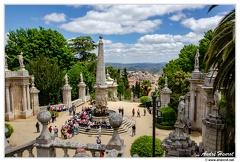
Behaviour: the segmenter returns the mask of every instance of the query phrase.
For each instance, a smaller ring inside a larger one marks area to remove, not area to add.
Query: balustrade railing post
[[[62,157],[69,157],[68,152],[68,148],[62,148],[64,152],[64,156]]]
[[[27,149],[29,153],[29,157],[34,157],[33,152],[33,147]]]
[[[43,125],[42,130],[42,131],[39,137],[36,138],[37,158],[38,157],[54,157],[56,156],[56,152],[54,147],[51,147],[52,143],[52,141],[55,137],[52,135],[51,134],[48,129],[48,122],[50,121],[51,117],[51,115],[49,111],[45,110],[39,112],[37,118],[39,122]]]

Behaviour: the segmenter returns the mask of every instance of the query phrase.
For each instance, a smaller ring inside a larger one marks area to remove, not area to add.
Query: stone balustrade
[[[28,157],[34,157],[33,152],[33,150],[35,146],[36,140],[32,140],[34,141],[31,141],[25,144],[12,148],[11,147],[5,150],[5,157],[22,157],[23,152],[26,150],[28,151],[29,155]]]
[[[37,155],[36,157],[60,157],[56,155],[56,149],[63,149],[63,157],[70,157],[69,150],[76,150],[80,148],[86,151],[91,153],[91,155],[87,154],[86,152],[82,153],[75,153],[74,157],[100,157],[100,152],[106,153],[105,157],[122,157],[124,153],[124,147],[125,149],[124,141],[119,137],[118,130],[122,123],[122,116],[116,113],[110,114],[110,125],[114,128],[114,132],[111,139],[107,145],[101,144],[86,143],[78,142],[74,142],[57,140],[48,130],[48,123],[51,118],[49,111],[45,110],[39,112],[37,118],[42,125],[42,131],[40,135],[34,140],[22,145],[13,148],[8,145],[5,146],[5,157],[23,157],[23,152],[28,151],[29,155],[28,157],[35,157],[32,150],[36,149]],[[7,142],[5,138],[5,143]],[[6,134],[6,129],[5,132]]]

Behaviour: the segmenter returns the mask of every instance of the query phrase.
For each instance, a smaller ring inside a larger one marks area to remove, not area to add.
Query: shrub
[[[6,138],[9,138],[12,134],[14,131],[13,127],[9,124],[5,123],[5,127],[7,127],[8,131],[5,135]],[[5,129],[4,130],[5,132]]]
[[[50,114],[52,115],[54,112],[57,118],[59,116],[59,112],[55,111],[53,111],[49,110]]]
[[[151,101],[151,98],[148,96],[142,96],[140,99],[141,105],[145,105],[146,107],[146,102]]]
[[[159,129],[170,130],[174,129],[174,126],[170,125],[163,125],[156,123],[156,127]]]
[[[162,113],[162,121],[161,125],[169,126],[173,126],[175,123],[177,119],[176,117],[176,113],[174,109],[170,107],[165,107],[167,108],[161,108],[160,110]]]
[[[131,146],[130,153],[132,157],[134,154],[138,154],[140,158],[141,157],[152,157],[152,136],[148,136],[144,135],[145,136],[141,136],[135,140],[134,141]],[[164,152],[164,151],[161,146],[161,140],[159,138],[155,138],[155,156],[158,157],[162,157]]]

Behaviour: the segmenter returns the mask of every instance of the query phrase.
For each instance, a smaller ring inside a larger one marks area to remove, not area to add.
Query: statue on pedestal
[[[68,75],[66,74],[64,78],[65,78],[65,84],[68,84]]]
[[[179,99],[180,103],[179,101],[178,110],[178,115],[177,119],[176,124],[183,123],[184,113],[185,105],[184,100],[184,96],[180,96]]]
[[[20,68],[24,67],[23,60],[23,53],[22,52],[18,55],[19,65],[20,63]]]

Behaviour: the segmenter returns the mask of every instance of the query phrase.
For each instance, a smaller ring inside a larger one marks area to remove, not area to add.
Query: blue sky
[[[184,45],[193,44],[198,45],[198,41],[203,38],[205,32],[216,27],[218,23],[224,15],[235,7],[232,3],[224,3],[207,14],[208,9],[211,4],[207,5],[201,4],[192,4],[188,3],[175,5],[173,4],[156,4],[152,3],[148,4],[123,4],[103,5],[105,4],[79,5],[67,4],[47,4],[46,5],[29,3],[23,4],[5,4],[4,8],[5,12],[4,21],[4,39],[7,40],[7,31],[23,28],[37,28],[41,26],[47,29],[57,30],[67,39],[88,35],[97,43],[99,35],[103,35],[105,54],[105,62],[132,63],[152,62],[153,63],[167,62],[178,57],[179,52]],[[97,53],[97,49],[93,52]]]

